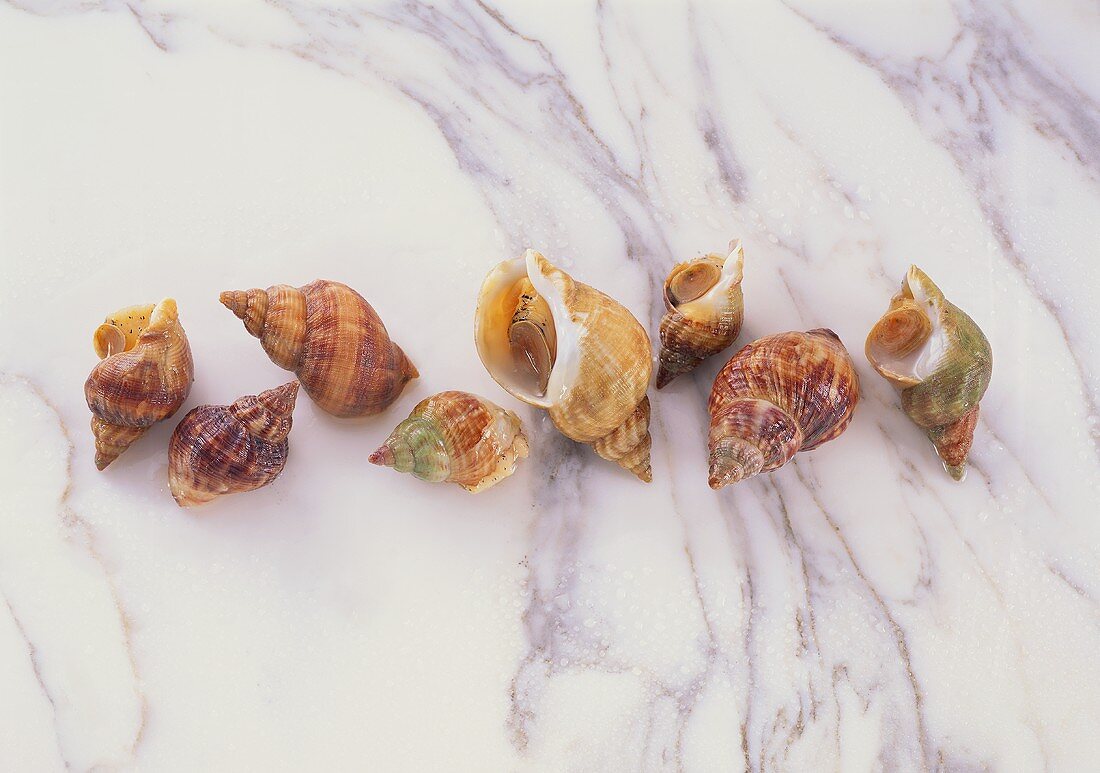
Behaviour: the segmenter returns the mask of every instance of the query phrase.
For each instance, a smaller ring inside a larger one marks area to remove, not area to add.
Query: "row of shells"
[[[300,388],[324,411],[338,417],[374,416],[392,404],[418,372],[364,297],[340,282],[319,280],[300,288],[284,286],[221,293],[220,301],[241,320],[275,364],[294,373],[296,380],[227,405],[203,405],[191,410],[175,428],[169,444],[169,489],[180,506],[199,505],[223,494],[253,490],[274,481],[286,465],[294,405]],[[474,318],[478,354],[492,378],[515,399],[545,410],[559,431],[647,482],[651,480],[648,388],[653,368],[650,339],[640,322],[618,301],[569,275],[532,249],[493,268],[482,285]],[[859,398],[859,379],[848,351],[830,329],[768,335],[742,347],[717,374],[709,400],[709,484],[715,489],[782,466],[800,451],[809,451],[840,435],[851,421]],[[873,368],[900,391],[902,410],[928,435],[952,478],[963,477],[981,400],[991,377],[992,357],[988,341],[973,320],[948,301],[923,271],[913,266],[866,340],[865,353]],[[194,362],[174,300],[128,308],[111,315],[96,329],[92,344],[101,359],[85,383],[98,469],[104,469],[154,424],[172,417],[186,400],[194,379]],[[450,481],[476,493],[508,477],[529,448],[518,416],[477,395],[449,390],[422,400],[368,460],[432,482]],[[708,255],[675,266],[665,282],[656,385],[659,389],[735,343],[744,318],[742,245],[734,241],[726,255]]]

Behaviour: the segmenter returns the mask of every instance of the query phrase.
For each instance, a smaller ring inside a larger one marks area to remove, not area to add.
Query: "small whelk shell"
[[[716,376],[708,405],[711,418],[709,438],[709,485],[715,489],[782,466],[800,451],[809,451],[840,435],[851,421],[859,396],[859,379],[847,350],[832,330],[818,329],[807,332],[791,332],[760,338],[741,349]]]
[[[488,488],[514,473],[518,459],[528,456],[528,445],[519,419],[515,414],[473,394],[457,391],[446,391],[423,400],[368,459],[372,464],[389,466],[429,482],[454,482],[473,494]]]
[[[397,399],[407,382],[420,375],[400,347],[390,339],[383,323],[369,303],[353,289],[339,282],[319,280],[300,288],[278,284],[265,290],[229,291],[221,293],[220,301],[243,321],[248,332],[259,339],[271,360],[281,367],[294,372],[311,399],[326,412],[339,417],[358,417],[379,413]]]
[[[487,277],[480,291],[475,319],[475,338],[480,358],[493,379],[517,399],[547,410],[556,427],[568,438],[591,445],[599,455],[620,465],[645,481],[651,480],[649,419],[650,407],[646,392],[652,368],[650,342],[645,330],[626,308],[600,291],[576,281],[532,249],[521,258],[500,263]]]
[[[274,481],[284,469],[289,450],[288,438],[299,384],[295,380],[275,389],[239,398],[230,405],[204,405],[191,410],[174,430],[169,446],[169,489],[181,508],[201,505],[221,495],[255,490]]]
[[[668,310],[660,324],[661,347],[656,385],[659,390],[679,375],[695,368],[706,358],[727,348],[737,339],[743,320],[744,308],[741,284],[743,269],[743,250],[740,240],[734,240],[727,256],[711,254],[676,266],[665,281],[664,300]]]
[[[973,320],[950,302],[924,272],[912,265],[886,312],[869,333],[865,349],[866,356],[876,371],[900,390],[903,410],[910,419],[924,430],[933,443],[949,474],[958,481],[963,478],[979,412],[979,404],[990,382],[992,370],[992,353],[988,340]]]
[[[187,399],[194,377],[194,365],[186,335],[179,321],[176,302],[171,298],[158,303],[127,307],[109,316],[93,333],[93,346],[101,361],[94,367],[85,384],[85,397],[93,416],[91,424],[96,446],[95,462],[98,469],[103,470],[154,424],[172,416]]]

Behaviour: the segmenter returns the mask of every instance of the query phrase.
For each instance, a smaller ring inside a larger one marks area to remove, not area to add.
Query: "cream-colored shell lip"
[[[913,299],[924,309],[932,328],[929,338],[921,345],[902,358],[883,351],[872,339],[868,341],[867,356],[872,365],[879,374],[902,388],[914,386],[935,372],[947,349],[947,336],[943,326],[942,315],[944,297],[941,291],[921,269],[912,265],[903,281],[899,296]]]
[[[685,316],[703,318],[708,317],[728,303],[728,293],[730,288],[740,283],[743,277],[743,248],[741,240],[735,240],[730,243],[729,253],[724,262],[719,280],[704,294],[695,300],[682,304],[676,307],[679,312]]]
[[[178,308],[175,300],[171,298],[165,298],[157,304],[152,313],[148,331],[159,332],[165,329],[172,323],[178,319]]]
[[[519,418],[513,413],[497,406],[486,399],[482,401],[490,408],[494,416],[494,421],[490,430],[494,443],[497,461],[495,469],[474,485],[463,485],[462,487],[471,493],[478,493],[497,484],[514,473],[519,459],[526,458],[529,453],[529,446]]]
[[[501,387],[523,402],[546,409],[563,400],[576,380],[579,364],[580,342],[585,334],[584,315],[571,313],[564,299],[564,283],[570,281],[561,271],[556,269],[537,251],[528,248],[523,256],[498,264],[483,282],[475,315],[475,341],[480,358],[490,375]],[[557,338],[557,350],[545,395],[540,396],[524,385],[514,365],[508,340],[508,328],[515,310],[518,295],[517,284],[524,276],[529,279],[537,292],[549,305]]]

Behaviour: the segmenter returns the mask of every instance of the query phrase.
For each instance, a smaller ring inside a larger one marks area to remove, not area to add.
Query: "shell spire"
[[[652,370],[651,344],[643,327],[624,306],[598,290],[577,281],[532,249],[521,257],[501,263],[489,273],[482,286],[475,315],[475,338],[480,358],[493,379],[517,399],[545,410],[559,431],[575,441],[591,445],[601,457],[615,462],[644,481],[651,481],[649,420],[650,406],[646,393]]]
[[[780,467],[800,451],[809,451],[839,436],[849,424],[859,397],[859,380],[850,356],[834,332],[824,328],[803,333],[791,332],[760,338],[741,349],[721,370],[715,380],[708,406],[711,418],[709,434],[709,486],[716,489]]]
[[[706,358],[726,349],[736,340],[743,322],[744,304],[741,284],[743,273],[743,248],[740,239],[730,242],[728,255],[711,254],[679,264],[673,268],[665,282],[663,295],[667,311],[661,321],[659,330],[661,342],[656,387],[661,389],[678,376],[694,369]]]
[[[454,482],[473,494],[488,488],[513,474],[518,460],[528,455],[528,444],[519,419],[515,414],[473,394],[448,390],[425,399],[414,408],[409,417],[399,424],[383,444],[368,457],[371,464],[391,467],[429,482]]]
[[[189,344],[179,318],[176,301],[169,298],[158,303],[126,307],[111,315],[93,333],[93,347],[101,360],[93,369],[85,384],[85,397],[92,414],[91,425],[96,447],[95,465],[102,471],[154,424],[172,416],[187,399],[194,377],[194,368]]]
[[[279,387],[264,391],[256,396],[245,396],[238,399],[229,406],[229,412],[237,418],[252,437],[270,444],[280,443],[288,437],[292,424],[292,416],[299,388],[298,381],[292,381]]]
[[[391,340],[383,323],[369,303],[353,289],[339,282],[318,280],[299,288],[279,284],[268,288],[221,292],[219,297],[222,304],[243,321],[248,332],[259,339],[265,351],[274,363],[295,373],[307,393],[324,411],[339,417],[356,417],[377,414],[397,399],[408,381],[419,377],[418,371],[399,346]]]
[[[979,404],[991,380],[993,359],[990,344],[974,320],[947,300],[925,272],[914,265],[910,267],[898,293],[893,297],[887,310],[870,331],[865,346],[866,356],[876,371],[900,391],[902,407],[907,416],[924,431],[933,444],[947,471],[955,480],[963,479],[979,413]]]
[[[292,416],[299,385],[296,380],[279,387],[239,398],[229,405],[202,405],[189,412],[175,429],[169,444],[169,489],[181,508],[201,505],[221,495],[254,490],[273,482],[283,470],[289,451],[288,435],[292,426]]]

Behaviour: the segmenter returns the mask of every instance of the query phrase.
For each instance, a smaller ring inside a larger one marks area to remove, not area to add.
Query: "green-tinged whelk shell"
[[[893,297],[887,311],[871,330],[866,342],[866,356],[876,371],[900,390],[903,410],[910,419],[924,430],[933,443],[949,474],[956,480],[963,479],[979,411],[979,404],[989,384],[992,370],[992,352],[988,341],[976,323],[965,313],[946,299],[940,290],[921,269],[911,266],[898,293]]]
[[[528,456],[528,444],[519,419],[515,414],[473,394],[457,391],[446,391],[425,399],[415,407],[409,417],[396,427],[384,444],[368,457],[372,464],[391,467],[429,482],[455,482],[473,494],[488,488],[514,473],[518,459]]]

